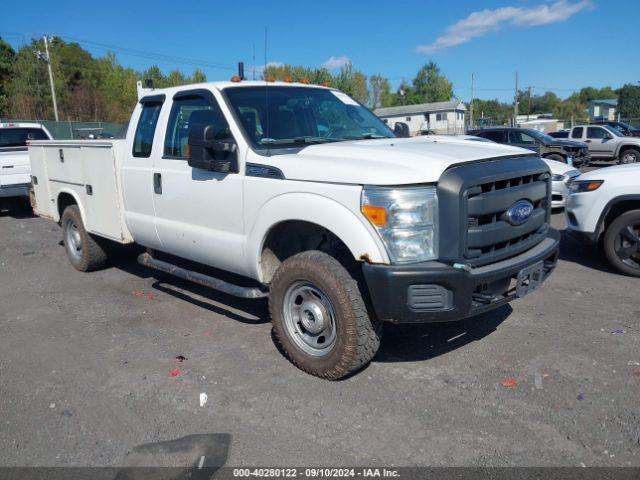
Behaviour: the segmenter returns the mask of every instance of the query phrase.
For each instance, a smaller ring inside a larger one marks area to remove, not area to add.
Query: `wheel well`
[[[640,209],[640,199],[630,199],[621,201],[612,205],[606,215],[604,220],[604,224],[602,229],[603,233],[613,221],[621,215],[630,210]]]
[[[640,152],[640,147],[639,147],[635,145],[624,145],[620,147],[620,154],[625,151],[628,150],[634,150],[638,152]]]
[[[58,197],[57,206],[60,219],[64,211],[68,206],[73,205],[77,205],[75,198],[71,194],[62,192]]]
[[[293,220],[282,222],[272,227],[267,234],[262,247],[260,265],[263,282],[269,283],[280,264],[288,258],[303,251],[318,250],[329,253],[348,269],[352,268],[357,263],[348,248],[337,236],[327,229],[311,222]]]

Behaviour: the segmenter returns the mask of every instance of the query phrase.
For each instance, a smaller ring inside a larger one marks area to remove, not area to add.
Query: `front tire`
[[[83,223],[79,208],[75,205],[71,205],[64,210],[61,221],[63,233],[63,242],[70,262],[76,270],[86,272],[96,270],[101,268],[106,264],[107,256],[104,250],[90,234],[86,230]]]
[[[269,308],[276,338],[289,360],[302,370],[313,375],[330,380],[338,380],[358,370],[371,361],[380,346],[380,330],[378,321],[370,318],[357,282],[337,260],[324,252],[308,251],[294,255],[283,262],[275,273],[270,289]]]
[[[605,233],[603,245],[605,254],[610,264],[621,273],[636,277],[640,277],[640,210],[633,210],[625,213],[620,216],[610,224]]]

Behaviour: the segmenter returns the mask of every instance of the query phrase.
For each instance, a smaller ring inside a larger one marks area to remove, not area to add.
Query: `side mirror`
[[[216,129],[214,125],[206,124],[193,124],[189,130],[187,153],[187,159],[189,166],[220,173],[238,173],[237,146],[232,137],[221,140],[216,139]]]
[[[612,134],[608,133],[606,133],[604,138],[607,140],[609,140],[614,138]]]
[[[406,123],[402,122],[396,122],[394,126],[394,134],[399,138],[405,138],[410,137],[410,132],[409,127]]]

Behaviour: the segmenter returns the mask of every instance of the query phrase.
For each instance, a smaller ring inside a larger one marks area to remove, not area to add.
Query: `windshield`
[[[539,131],[532,129],[526,129],[526,133],[543,142],[547,143],[555,141],[556,140],[552,137]]]
[[[27,140],[48,140],[48,138],[42,129],[36,128],[0,128],[0,148],[11,147],[19,147],[26,146]]]
[[[625,136],[624,134],[615,128],[607,125],[602,126],[610,132],[615,136],[617,137],[621,137]]]
[[[224,90],[230,103],[250,141],[257,150],[293,147],[309,144],[359,139],[382,138],[391,138],[395,135],[378,117],[344,93],[326,89],[305,87],[263,86],[254,87],[232,87]]]

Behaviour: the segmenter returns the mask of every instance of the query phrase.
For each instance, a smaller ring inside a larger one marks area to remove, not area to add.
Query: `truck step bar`
[[[138,264],[164,272],[185,280],[214,289],[233,296],[250,299],[263,298],[268,296],[268,292],[256,287],[246,287],[235,285],[214,277],[180,267],[165,261],[160,260],[155,258],[147,252],[138,255]]]

